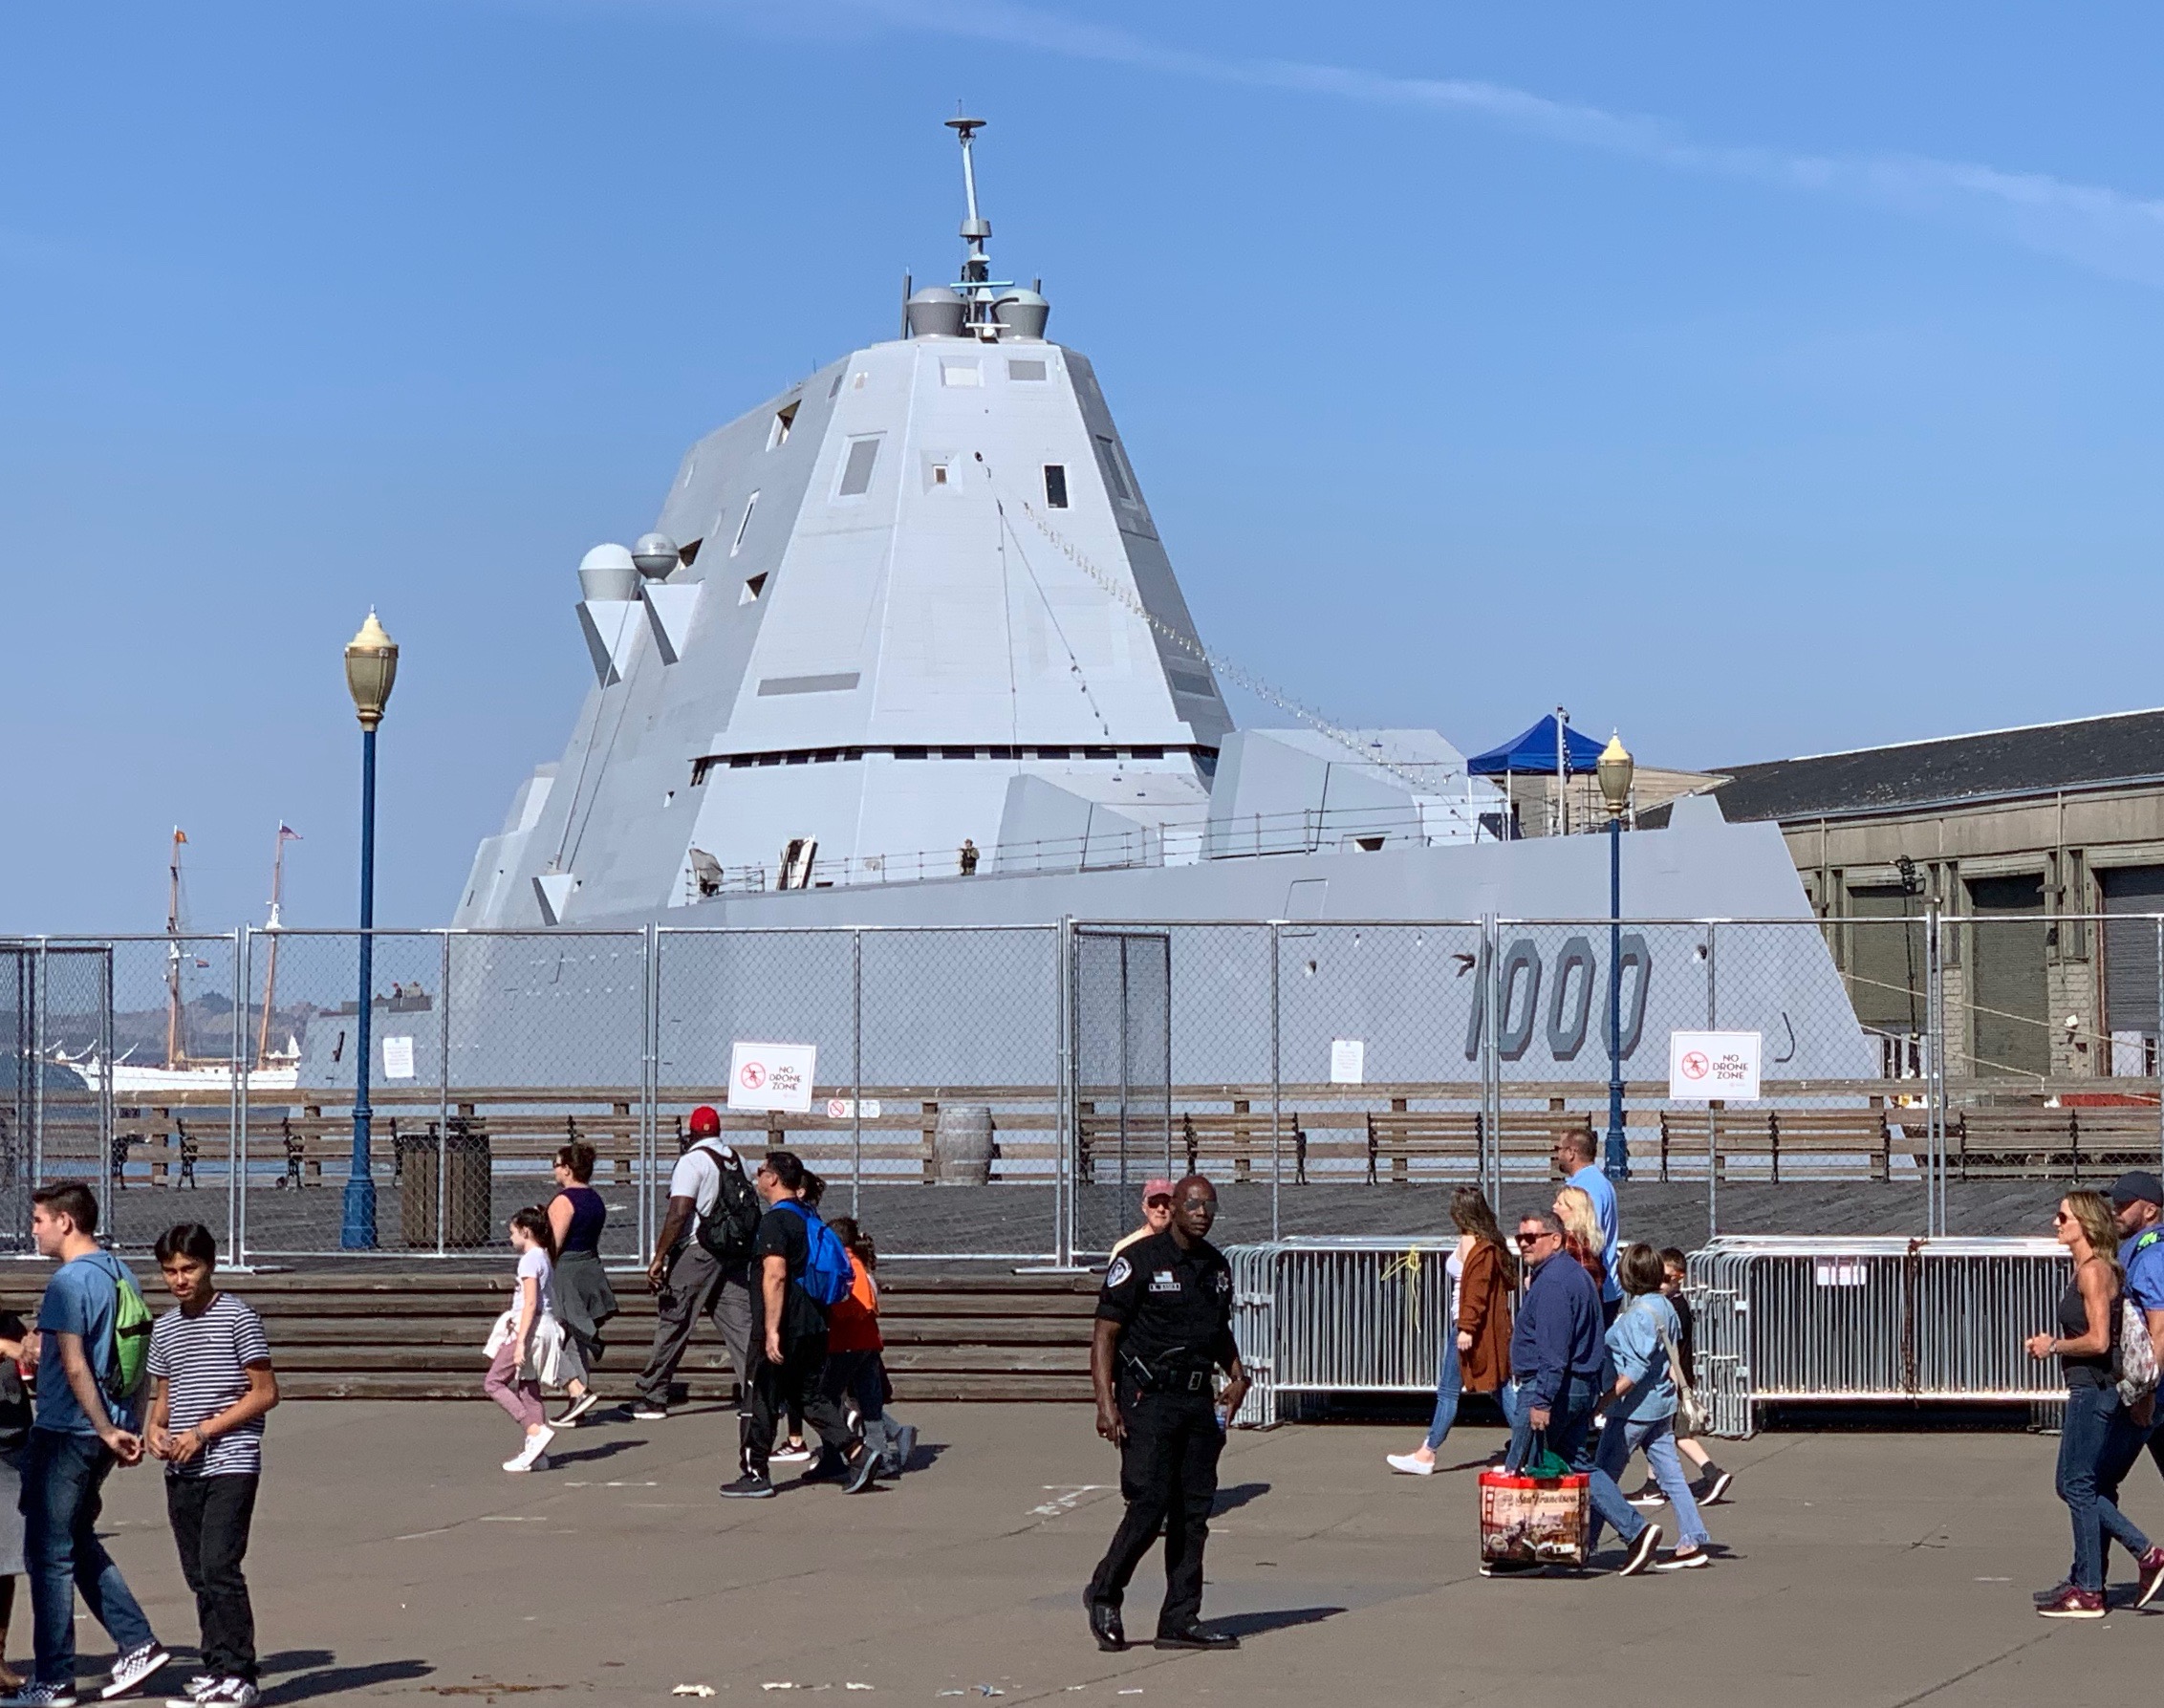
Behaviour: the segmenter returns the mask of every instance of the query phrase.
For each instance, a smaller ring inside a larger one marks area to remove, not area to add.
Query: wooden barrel
[[[988,1185],[991,1166],[996,1151],[992,1113],[989,1106],[942,1106],[938,1113],[933,1139],[934,1175],[937,1185]]]

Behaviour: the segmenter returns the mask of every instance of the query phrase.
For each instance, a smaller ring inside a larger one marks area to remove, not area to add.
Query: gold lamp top
[[[399,648],[380,624],[372,607],[364,623],[344,651],[347,683],[363,730],[373,731],[379,723],[396,679]]]
[[[1628,803],[1634,770],[1634,760],[1621,743],[1618,734],[1612,733],[1612,737],[1600,756],[1595,768],[1599,788],[1611,814],[1619,817]]]

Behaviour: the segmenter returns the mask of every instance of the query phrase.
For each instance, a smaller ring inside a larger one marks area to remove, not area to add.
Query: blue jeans
[[[2056,1481],[2056,1490],[2070,1511],[2074,1547],[2071,1582],[2079,1589],[2100,1592],[2104,1588],[2104,1538],[2108,1534],[2138,1558],[2150,1546],[2147,1537],[2126,1519],[2100,1481],[2100,1468],[2131,1463],[2139,1444],[2129,1450],[2129,1438],[2140,1436],[2113,1386],[2069,1387],[2062,1431]]]
[[[35,1683],[72,1689],[76,1678],[74,1597],[78,1589],[88,1611],[107,1632],[121,1655],[156,1640],[150,1625],[96,1533],[104,1481],[118,1460],[97,1437],[32,1429],[22,1481],[21,1508],[25,1521],[25,1562],[34,1615]]]
[[[1685,1478],[1676,1442],[1673,1416],[1648,1419],[1617,1417],[1612,1415],[1600,1435],[1595,1456],[1600,1474],[1615,1487],[1632,1453],[1642,1449],[1657,1484],[1675,1511],[1679,1545],[1701,1547],[1710,1541]],[[1605,1515],[1596,1502],[1589,1545],[1597,1544]]]
[[[1425,1445],[1430,1454],[1436,1452],[1449,1436],[1458,1413],[1461,1391],[1461,1373],[1455,1329],[1447,1329],[1438,1375],[1436,1403]]]
[[[1575,1469],[1584,1469],[1578,1464],[1599,1393],[1591,1376],[1569,1375],[1551,1407],[1549,1422],[1543,1436],[1547,1447]],[[1530,1380],[1519,1383],[1503,1406],[1513,1429],[1503,1470],[1514,1474],[1529,1459],[1534,1430],[1528,1417],[1533,1405]]]

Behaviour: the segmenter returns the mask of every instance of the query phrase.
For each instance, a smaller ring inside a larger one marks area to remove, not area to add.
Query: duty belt
[[[1137,1356],[1122,1353],[1123,1361],[1136,1383],[1142,1391],[1184,1394],[1210,1393],[1214,1391],[1213,1373],[1210,1367],[1179,1366],[1156,1369]]]

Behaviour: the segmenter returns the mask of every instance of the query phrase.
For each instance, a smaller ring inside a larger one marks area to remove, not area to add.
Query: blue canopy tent
[[[1558,797],[1563,800],[1563,779],[1594,772],[1603,747],[1599,743],[1570,727],[1567,713],[1560,707],[1507,743],[1466,761],[1471,775],[1504,776],[1508,800],[1508,780],[1516,775],[1558,776]],[[1507,819],[1512,836],[1516,834],[1516,802],[1509,800]],[[1559,828],[1568,830],[1567,821],[1559,821]]]

